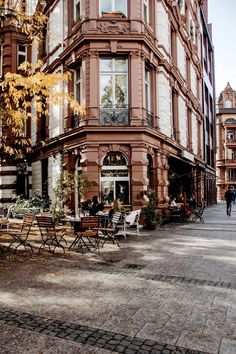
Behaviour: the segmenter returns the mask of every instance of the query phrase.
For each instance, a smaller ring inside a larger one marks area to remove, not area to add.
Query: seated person
[[[95,195],[92,199],[92,203],[91,210],[90,214],[94,216],[94,214],[95,216],[98,211],[99,213],[99,203],[97,195],[96,197]]]
[[[91,214],[92,207],[92,203],[91,199],[88,199],[88,200],[82,203],[82,212],[85,214]]]
[[[172,207],[177,207],[176,198],[177,197],[172,197],[174,196],[170,197],[169,205]]]
[[[124,211],[124,208],[123,208],[121,203],[119,199],[115,199],[113,202],[112,208],[110,209],[109,213],[108,217],[109,215],[109,219],[111,219],[115,211],[116,212],[120,212]]]

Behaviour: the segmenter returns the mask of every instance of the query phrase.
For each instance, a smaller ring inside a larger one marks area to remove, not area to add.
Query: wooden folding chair
[[[35,213],[26,213],[24,216],[22,225],[20,230],[14,229],[6,229],[2,230],[3,232],[8,234],[9,235],[13,238],[13,241],[8,245],[10,249],[12,245],[17,244],[17,246],[15,246],[15,251],[20,245],[24,245],[25,250],[28,246],[33,254],[33,249],[29,242],[28,241],[28,237],[35,217]]]
[[[50,252],[52,247],[52,252],[54,253],[56,248],[62,248],[64,253],[65,253],[65,249],[61,242],[67,243],[64,237],[65,235],[65,228],[57,228],[54,221],[52,216],[48,214],[46,215],[37,215],[36,218],[38,226],[40,231],[41,236],[41,240],[42,242],[39,251],[40,253],[41,248],[49,247],[48,248]]]
[[[102,247],[107,241],[112,241],[113,244],[117,244],[118,248],[120,245],[117,239],[118,232],[121,230],[122,231],[122,235],[126,238],[125,225],[125,216],[123,212],[114,212],[112,216],[111,221],[110,219],[105,227],[100,227],[99,231],[102,232],[103,236],[99,238],[104,240],[103,241]]]
[[[89,251],[97,249],[99,250],[99,239],[98,235],[100,224],[100,217],[98,216],[88,216],[86,217],[81,217],[81,220],[79,224],[79,226],[77,222],[74,226],[75,239],[70,246],[69,249],[76,247],[81,249],[85,248]]]

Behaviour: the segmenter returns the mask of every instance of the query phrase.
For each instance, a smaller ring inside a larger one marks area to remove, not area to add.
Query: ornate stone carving
[[[114,24],[105,22],[101,22],[97,25],[97,29],[99,32],[113,34],[121,34],[128,33],[129,31],[129,25],[125,23],[119,23],[121,24],[116,23]]]

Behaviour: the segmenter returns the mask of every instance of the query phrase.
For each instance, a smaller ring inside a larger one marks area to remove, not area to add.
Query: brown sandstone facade
[[[31,130],[34,152],[30,162],[32,167],[32,191],[44,192],[44,186],[53,200],[53,188],[60,170],[85,172],[93,183],[91,188],[83,198],[90,198],[97,194],[105,204],[110,205],[114,198],[119,197],[128,208],[140,208],[142,202],[139,194],[151,187],[158,195],[160,201],[169,194],[185,194],[188,199],[193,192],[199,200],[211,194],[208,203],[213,203],[215,199],[214,191],[205,180],[207,175],[215,176],[214,155],[214,108],[211,114],[211,121],[206,125],[206,112],[203,108],[205,102],[211,99],[204,92],[203,63],[203,46],[209,35],[206,31],[206,14],[201,8],[199,1],[141,0],[130,1],[126,0],[115,1],[95,0],[52,0],[46,2],[44,10],[49,19],[45,40],[39,52],[39,56],[45,63],[44,70],[49,71],[57,70],[64,71],[70,69],[73,75],[73,79],[68,88],[62,87],[57,89],[72,91],[85,109],[85,116],[79,116],[68,111],[67,107],[50,107],[50,116],[36,123],[32,122]],[[207,75],[211,77],[211,86],[214,82],[213,54],[212,49],[207,46]],[[71,198],[71,208],[77,209],[77,196]],[[211,157],[207,159],[206,145],[209,146],[209,153]],[[211,130],[206,141],[206,129]],[[45,141],[44,147],[40,143],[41,139]]]

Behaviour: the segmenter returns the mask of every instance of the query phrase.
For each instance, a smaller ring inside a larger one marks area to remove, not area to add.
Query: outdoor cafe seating
[[[77,218],[78,219],[74,218],[69,219],[68,221],[70,221],[74,229],[75,238],[71,245],[70,245],[69,249],[76,248],[81,250],[85,249],[89,251],[98,249],[99,251],[99,234],[98,236],[100,225],[100,217],[98,216],[83,216],[85,217]]]
[[[30,248],[30,249],[33,254],[33,249],[31,245],[28,241],[29,234],[35,217],[35,213],[25,213],[20,229],[12,229],[8,228],[6,229],[1,229],[1,233],[5,233],[11,236],[13,240],[9,244],[8,248],[11,248],[14,244],[14,248],[16,251],[19,246],[23,245],[25,249]]]
[[[41,239],[41,245],[39,249],[39,253],[42,248],[47,248],[54,253],[56,248],[62,248],[62,249],[65,254],[65,249],[64,244],[68,244],[65,238],[65,233],[66,229],[63,227],[57,227],[53,218],[50,214],[45,215],[41,214],[43,215],[37,215],[36,218],[38,226],[40,231]]]

